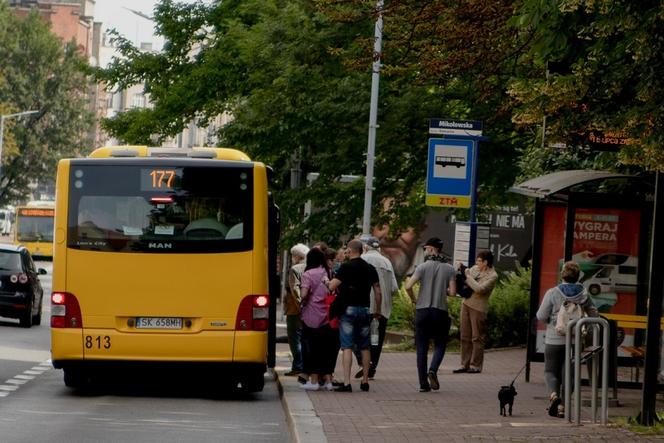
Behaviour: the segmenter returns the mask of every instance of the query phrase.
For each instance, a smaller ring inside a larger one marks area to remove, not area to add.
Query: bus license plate
[[[136,328],[143,329],[182,329],[182,318],[164,317],[138,317],[136,321]]]

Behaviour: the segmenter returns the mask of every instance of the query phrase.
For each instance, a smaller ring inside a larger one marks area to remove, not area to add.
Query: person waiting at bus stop
[[[369,310],[371,288],[375,291],[376,312],[372,315],[379,319],[382,296],[378,275],[374,267],[362,259],[363,243],[359,240],[353,240],[348,243],[349,261],[342,264],[334,278],[330,281],[326,281],[329,291],[338,290],[338,299],[345,307],[340,319],[339,335],[341,344],[344,375],[343,386],[334,389],[339,392],[352,392],[352,387],[350,383],[353,354],[352,350],[354,343],[361,350],[362,356],[363,377],[360,387],[365,392],[369,390],[368,376],[370,363],[369,338],[370,324],[372,317]]]
[[[448,314],[447,295],[454,296],[456,292],[455,270],[445,259],[441,254],[443,243],[439,238],[432,237],[424,244],[425,256],[425,261],[417,267],[405,286],[406,291],[416,307],[415,332],[415,338],[417,357],[417,366],[420,388],[420,392],[427,392],[440,389],[437,373],[445,354],[451,321]],[[427,369],[427,355],[431,339],[434,343],[434,351],[430,365]],[[414,294],[413,287],[417,282],[421,282],[417,300]]]
[[[544,354],[545,365],[544,372],[546,385],[549,395],[549,403],[548,412],[550,416],[564,418],[564,408],[562,404],[563,397],[561,387],[564,374],[565,352],[565,345],[566,337],[557,333],[555,329],[559,312],[562,306],[567,302],[578,304],[589,317],[598,317],[598,311],[583,285],[578,282],[581,273],[579,265],[573,261],[568,261],[563,266],[561,273],[562,283],[548,290],[545,294],[536,315],[537,319],[547,324],[544,342],[545,343]]]
[[[310,249],[306,245],[299,243],[291,247],[290,254],[291,252],[292,265],[288,273],[288,278],[284,300],[284,313],[286,316],[287,336],[292,358],[292,366],[290,371],[284,374],[288,376],[294,376],[300,374],[303,368],[301,344],[302,327],[300,317],[301,307],[301,277],[305,269],[305,265],[304,260]]]
[[[364,252],[361,257],[375,268],[379,278],[379,284],[381,288],[382,298],[381,306],[376,309],[375,296],[373,290],[371,293],[371,302],[370,311],[373,315],[376,311],[381,314],[378,320],[378,344],[370,344],[370,351],[371,361],[368,375],[370,380],[374,378],[382,350],[385,338],[387,324],[391,313],[392,305],[392,297],[399,289],[392,265],[389,259],[382,255],[380,251],[380,242],[376,237],[370,236],[364,236],[360,239],[364,245]],[[357,361],[361,364],[361,352],[355,348]],[[361,378],[364,370],[360,370],[355,376],[355,378]]]

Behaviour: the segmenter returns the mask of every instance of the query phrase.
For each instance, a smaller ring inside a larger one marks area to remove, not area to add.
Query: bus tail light
[[[80,306],[78,300],[73,294],[65,292],[53,292],[51,298],[51,328],[82,328],[83,326]]]
[[[236,322],[236,330],[267,331],[269,324],[269,296],[261,294],[262,295],[250,295],[245,297],[242,301],[238,310]]]

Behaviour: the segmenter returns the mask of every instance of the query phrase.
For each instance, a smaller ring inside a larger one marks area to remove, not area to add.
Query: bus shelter
[[[535,198],[532,252],[532,273],[530,307],[531,330],[528,339],[526,380],[530,378],[530,361],[543,361],[545,325],[537,323],[535,314],[546,291],[559,283],[560,270],[564,261],[573,260],[579,264],[582,271],[580,282],[587,290],[602,316],[615,323],[615,349],[610,350],[619,366],[632,366],[630,380],[620,380],[635,387],[639,386],[639,368],[643,364],[648,293],[650,246],[650,235],[653,216],[653,183],[647,178],[594,170],[572,170],[552,173],[529,180],[513,187],[510,191]]]

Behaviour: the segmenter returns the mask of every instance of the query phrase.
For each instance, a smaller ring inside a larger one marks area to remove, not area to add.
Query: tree
[[[34,12],[24,19],[18,18],[5,2],[0,2],[0,61],[0,111],[6,113],[39,109],[39,113],[11,124],[5,131],[5,146],[2,157],[2,176],[0,180],[0,205],[17,202],[25,199],[29,192],[28,185],[32,182],[47,182],[55,180],[55,170],[59,159],[85,152],[85,132],[89,127],[92,118],[85,109],[86,105],[85,93],[89,84],[85,74],[85,60],[77,53],[73,44],[64,45],[49,29],[48,25]]]
[[[328,5],[307,0],[252,1],[181,5],[163,0],[155,10],[156,27],[168,42],[162,54],[141,53],[126,39],[116,36],[123,57],[97,75],[116,88],[144,82],[154,107],[125,113],[104,124],[114,135],[130,143],[148,143],[151,134],[174,135],[191,119],[205,120],[228,110],[235,119],[221,131],[222,143],[246,150],[252,157],[272,165],[277,172],[277,200],[283,211],[288,243],[307,235],[335,244],[342,234],[356,234],[363,203],[363,180],[343,185],[338,180],[341,175],[364,175],[369,106],[371,52],[374,16],[365,7],[366,14],[351,14],[352,21],[334,14]],[[389,222],[396,232],[407,226],[419,226],[425,212],[423,197],[429,118],[445,116],[487,119],[492,142],[483,146],[482,179],[485,196],[499,201],[516,174],[511,168],[520,139],[512,126],[504,104],[505,91],[491,92],[500,79],[494,74],[479,77],[481,56],[477,56],[471,73],[458,69],[441,79],[440,71],[418,75],[419,62],[411,52],[387,45],[394,50],[385,59],[385,73],[381,79],[373,217],[376,224]],[[301,160],[302,172],[319,172],[321,177],[310,187],[288,189],[293,156]],[[386,38],[396,41],[407,33],[402,27],[409,17],[388,16]],[[417,19],[426,27],[418,31],[418,54],[426,54],[427,17]],[[301,207],[308,200],[324,211],[316,212],[303,223]],[[426,66],[439,66],[439,61],[431,60]],[[445,53],[452,54],[456,48],[448,48]],[[452,19],[453,8],[445,17]],[[458,23],[459,32],[466,26]]]
[[[636,2],[573,0],[546,2],[523,0],[516,13],[514,21],[528,50],[521,63],[531,63],[537,67],[530,75],[516,78],[511,85],[510,91],[519,103],[514,116],[519,123],[531,125],[547,117],[547,137],[574,146],[587,146],[589,142],[587,135],[594,130],[602,134],[617,134],[632,140],[632,145],[621,146],[619,158],[622,163],[635,165],[652,170],[664,170],[663,130],[664,116],[664,61],[661,56],[664,49],[664,27],[661,2],[648,0]]]

